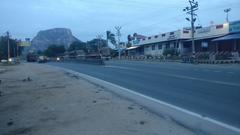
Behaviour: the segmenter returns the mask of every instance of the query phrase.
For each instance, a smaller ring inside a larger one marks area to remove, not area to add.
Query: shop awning
[[[225,36],[220,38],[215,38],[217,39],[212,40],[213,42],[220,41],[233,40],[240,39],[240,33],[236,34],[233,34]]]

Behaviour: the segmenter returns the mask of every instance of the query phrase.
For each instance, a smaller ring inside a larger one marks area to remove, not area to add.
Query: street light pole
[[[9,32],[7,30],[7,39],[8,51],[8,62],[10,58],[10,44],[9,37],[10,39]]]
[[[100,48],[101,50],[100,43],[103,36],[102,35],[98,35],[96,36],[98,40],[98,51],[100,55]]]
[[[231,8],[227,8],[229,9],[225,9],[224,11],[226,14],[226,21],[229,22],[229,13],[231,10]]]

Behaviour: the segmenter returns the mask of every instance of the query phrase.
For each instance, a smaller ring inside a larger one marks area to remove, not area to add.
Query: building
[[[240,40],[239,42],[240,36],[240,21],[236,21],[217,25],[213,25],[206,27],[196,27],[195,32],[195,51],[197,55],[204,53],[213,54],[219,54],[219,52],[224,53],[228,52],[229,54],[233,52],[240,52]],[[180,30],[151,36],[140,40],[138,44],[128,48],[130,55],[142,55],[161,56],[164,54],[164,50],[168,49],[172,49],[176,51],[181,56],[189,56],[192,54],[191,29],[187,28],[182,28],[184,29]]]
[[[163,53],[165,49],[169,49],[171,48],[177,51],[178,52],[183,52],[185,51],[183,47],[183,42],[190,39],[191,35],[191,33],[189,29],[181,29],[183,30],[179,30],[171,32],[155,35],[141,39],[138,44],[133,46],[127,49],[132,53],[130,53],[128,54],[135,55],[140,55],[138,54],[144,55],[159,56],[163,55]]]
[[[214,25],[206,27],[196,29],[195,32],[195,51],[196,53],[203,52],[215,52],[216,50],[216,46],[214,42],[211,41],[217,38],[222,37],[228,34],[229,34],[229,23],[223,23],[225,24]],[[190,39],[188,40],[187,40],[183,43],[183,47],[187,49],[187,51],[183,52],[182,55],[186,55],[191,54],[192,50],[192,40]]]
[[[183,42],[189,39],[191,35],[190,30],[184,29],[183,30],[179,30],[171,32],[160,34],[148,37],[140,42],[140,45],[144,46],[144,54],[147,55],[159,56],[163,55],[164,51],[164,50],[169,49],[173,49],[177,51],[178,52],[183,52],[185,51],[183,47]]]

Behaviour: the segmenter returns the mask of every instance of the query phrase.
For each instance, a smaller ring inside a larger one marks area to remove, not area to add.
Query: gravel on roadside
[[[150,112],[140,105],[112,93],[103,87],[93,84],[78,76],[59,69],[40,64],[25,63],[14,66],[5,66],[6,72],[0,73],[0,134],[3,135],[78,135],[87,135],[194,135],[194,132],[170,120]]]

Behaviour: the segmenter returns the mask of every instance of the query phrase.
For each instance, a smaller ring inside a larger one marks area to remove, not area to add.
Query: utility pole
[[[118,40],[118,58],[120,61],[121,57],[121,53],[120,42],[121,32],[120,31],[122,27],[120,26],[116,26],[115,28],[117,31],[116,36],[117,34]]]
[[[195,58],[195,40],[194,42],[195,34],[195,26],[194,26],[196,19],[197,14],[195,14],[195,11],[199,10],[198,9],[198,2],[197,2],[194,0],[189,0],[189,3],[191,5],[187,7],[182,10],[187,13],[189,16],[190,14],[190,19],[188,18],[186,18],[186,20],[191,22],[191,31],[192,35],[191,33],[192,45],[192,57]]]
[[[231,12],[231,8],[228,8],[223,11],[226,13],[226,22],[229,22],[229,16],[228,18],[229,14],[230,10]]]
[[[19,48],[21,40],[20,42],[20,40],[16,40],[17,46],[17,58],[19,58]]]
[[[100,44],[101,40],[103,36],[102,35],[98,35],[96,36],[98,40],[98,53],[100,54],[101,45]]]
[[[8,62],[10,58],[10,41],[9,40],[10,36],[9,31],[5,32],[7,33],[7,38],[8,50]]]

